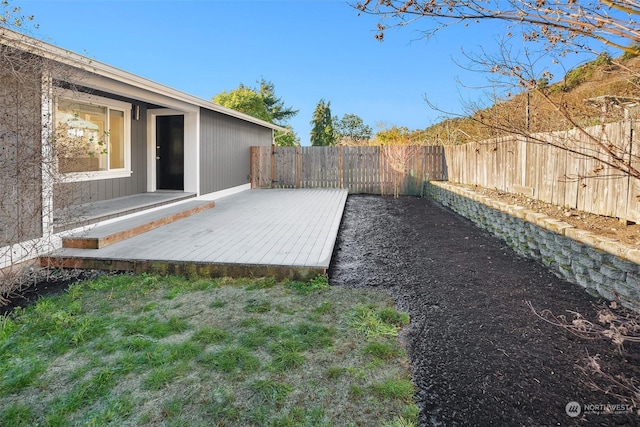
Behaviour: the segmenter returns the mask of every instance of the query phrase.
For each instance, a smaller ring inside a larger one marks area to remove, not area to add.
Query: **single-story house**
[[[277,126],[41,41],[0,27],[0,268],[51,249],[57,221],[56,214],[71,206],[104,201],[138,194],[165,191],[183,192],[198,196],[223,191],[239,191],[250,187],[250,146],[272,146],[275,130],[285,130]]]

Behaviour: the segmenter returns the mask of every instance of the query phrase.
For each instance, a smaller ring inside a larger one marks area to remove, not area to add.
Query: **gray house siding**
[[[23,73],[18,79],[9,66],[5,68],[3,63],[0,67],[0,238],[0,246],[42,237],[42,153],[41,140],[42,136],[41,93],[41,74],[27,65],[19,71]]]
[[[146,151],[147,138],[146,105],[132,100],[119,97],[111,97],[111,98],[128,102],[134,105],[140,105],[140,120],[131,120],[131,169],[133,173],[130,177],[89,181],[65,183],[57,185],[54,202],[56,208],[63,208],[70,205],[84,204],[146,192],[147,188],[147,174]],[[106,97],[102,92],[101,96]]]
[[[268,128],[210,110],[201,108],[200,113],[201,126],[200,135],[200,194],[205,194],[246,184],[250,182],[250,146],[268,146],[272,144],[272,130]]]

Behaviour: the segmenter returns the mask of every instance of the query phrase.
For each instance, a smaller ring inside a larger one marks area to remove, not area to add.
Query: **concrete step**
[[[63,248],[90,249],[99,249],[155,229],[214,207],[216,202],[210,201],[189,201],[178,204],[169,206],[165,208],[126,219],[109,224],[96,227],[80,233],[75,233],[69,236],[63,237]]]

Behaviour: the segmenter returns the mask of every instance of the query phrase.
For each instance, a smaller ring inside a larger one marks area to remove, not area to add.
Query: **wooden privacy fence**
[[[446,169],[444,161],[444,148],[439,146],[328,146],[326,147],[251,147],[251,180],[252,188],[346,188],[351,193],[418,195],[425,180],[446,180]]]
[[[640,222],[640,181],[594,158],[608,159],[607,153],[575,129],[570,131],[536,135],[536,141],[520,137],[511,137],[456,146],[446,146],[445,153],[449,182],[480,186],[515,193],[521,193],[542,201],[602,215]],[[640,131],[640,125],[628,121],[585,129],[607,144],[611,143],[622,156],[639,168],[640,142],[633,141],[632,136]],[[559,149],[558,145],[568,147]]]

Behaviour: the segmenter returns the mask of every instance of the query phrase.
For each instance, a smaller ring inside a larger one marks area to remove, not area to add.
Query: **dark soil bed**
[[[411,314],[411,323],[403,335],[411,359],[421,412],[421,425],[535,426],[546,425],[640,425],[636,410],[622,414],[594,413],[603,407],[587,405],[628,404],[632,395],[588,367],[588,356],[596,356],[602,370],[613,375],[640,380],[640,345],[626,342],[622,351],[605,339],[588,340],[545,322],[534,314],[527,301],[538,311],[548,310],[571,321],[575,311],[596,324],[597,310],[608,306],[607,302],[593,297],[578,286],[561,280],[533,261],[519,257],[500,240],[474,226],[471,222],[427,199],[413,198],[392,199],[375,196],[349,196],[330,272],[331,284],[340,286],[381,288],[388,291],[401,309]],[[575,418],[566,413],[567,404],[574,401],[581,404],[582,413]]]
[[[70,285],[79,281],[93,279],[104,273],[93,270],[62,270],[58,269],[52,270],[39,269],[41,270],[26,271],[20,278],[20,284],[15,286],[11,292],[0,293],[0,297],[4,303],[0,305],[0,315],[5,315],[11,312],[18,307],[25,307],[35,302],[41,297],[51,295],[55,295],[65,291]]]
[[[609,340],[587,340],[543,321],[532,312],[528,302],[538,311],[548,310],[571,321],[575,311],[597,324],[597,311],[609,303],[592,297],[579,287],[559,279],[535,262],[521,258],[497,239],[456,214],[426,199],[405,197],[397,200],[375,196],[349,196],[330,271],[330,280],[333,285],[384,289],[390,293],[399,308],[411,314],[411,323],[402,336],[409,351],[421,412],[421,425],[533,426],[566,425],[608,426],[613,425],[640,425],[640,418],[635,412],[622,414],[595,414],[601,405],[630,403],[632,394],[588,368],[588,357],[596,357],[603,371],[619,380],[634,379],[636,388],[640,379],[640,344],[626,342],[621,352]],[[71,283],[96,276],[98,272],[54,271],[42,276],[35,274],[30,285],[10,296],[11,304],[0,308],[0,315],[30,303],[40,296],[62,291]],[[570,418],[566,411],[567,404],[576,401],[589,413]]]

